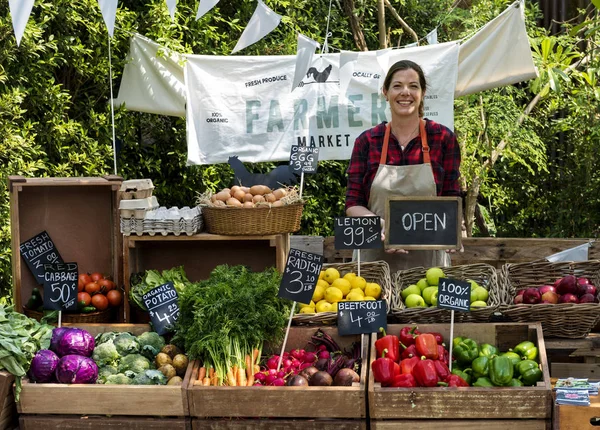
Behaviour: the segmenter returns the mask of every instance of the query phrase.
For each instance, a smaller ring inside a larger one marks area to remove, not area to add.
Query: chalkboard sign
[[[78,267],[77,263],[62,263],[44,264],[43,269],[44,273],[43,292],[43,308],[49,310],[72,311],[77,311],[78,277]]]
[[[319,276],[323,263],[324,259],[322,255],[312,253],[292,248],[289,252],[286,265],[280,286],[278,296],[292,300],[301,303],[309,303],[312,298],[315,286]]]
[[[382,300],[366,300],[364,301],[358,301],[338,302],[338,316],[337,320],[338,328],[338,332],[339,336],[358,334],[379,332],[380,326],[387,330],[386,309],[386,303]]]
[[[440,278],[438,284],[437,307],[445,309],[466,312],[470,311],[470,304],[471,284],[468,282],[445,278]]]
[[[318,159],[319,148],[315,147],[299,146],[295,145],[291,147],[290,160],[290,165],[294,173],[299,173],[303,172],[309,174],[317,173]]]
[[[161,336],[173,330],[175,323],[179,316],[178,295],[172,282],[168,282],[151,290],[142,297],[144,305],[147,307],[154,330]]]
[[[385,210],[385,248],[430,250],[439,249],[459,249],[461,245],[462,206],[460,197],[401,197],[396,196],[388,198]]]
[[[369,217],[336,217],[334,227],[335,240],[334,241],[335,249],[373,249],[382,247],[381,234],[381,219],[377,216]]]
[[[40,285],[44,283],[44,264],[63,263],[63,261],[48,233],[45,230],[34,237],[20,244],[20,252],[27,265],[37,281]]]

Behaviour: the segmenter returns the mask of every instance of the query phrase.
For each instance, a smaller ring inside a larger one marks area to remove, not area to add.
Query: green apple
[[[431,297],[433,293],[438,291],[438,287],[434,286],[430,286],[430,287],[425,288],[422,293],[422,296],[426,304],[430,305],[432,304],[431,299]]]
[[[436,267],[432,267],[427,270],[426,275],[426,279],[429,285],[432,286],[437,286],[440,278],[445,277],[445,275],[441,268]]]
[[[405,304],[407,308],[422,307],[426,307],[425,302],[422,296],[417,294],[410,294],[405,300]]]
[[[471,286],[471,290],[473,290],[480,286],[476,281],[470,279],[466,280],[469,282]]]
[[[421,295],[421,290],[417,285],[413,284],[411,285],[410,285],[401,292],[401,296],[404,301],[410,294],[414,294]]]
[[[470,302],[472,303],[478,300],[478,296],[474,288],[470,292]]]
[[[425,288],[429,287],[429,282],[428,284],[427,278],[423,278],[419,280],[416,285],[420,287],[421,293]]]
[[[487,303],[483,301],[475,301],[470,304],[471,309],[472,308],[482,307],[486,307],[487,305]]]
[[[436,290],[431,296],[431,306],[433,307],[437,307],[438,297],[438,291]]]
[[[477,297],[477,301],[480,301],[487,302],[488,296],[489,298],[489,294],[488,290],[483,287],[479,286],[480,287],[475,288],[474,292],[475,292]]]

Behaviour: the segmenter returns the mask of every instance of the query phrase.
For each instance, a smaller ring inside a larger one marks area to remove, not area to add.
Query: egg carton
[[[191,208],[185,207],[180,209],[175,207],[170,208],[160,207],[160,208],[147,211],[143,219],[133,218],[125,219],[121,216],[121,232],[125,235],[137,234],[138,235],[148,234],[151,236],[158,234],[165,236],[169,234],[173,234],[177,236],[181,234],[186,234],[190,236],[203,230],[203,221],[200,207]]]
[[[144,220],[147,212],[155,209],[159,208],[158,202],[155,196],[145,198],[141,199],[121,200],[119,204],[119,209],[121,218],[132,218]]]
[[[147,198],[152,196],[153,191],[154,187],[151,179],[136,179],[134,180],[129,180],[123,181],[119,191],[120,191],[120,200],[142,199]]]

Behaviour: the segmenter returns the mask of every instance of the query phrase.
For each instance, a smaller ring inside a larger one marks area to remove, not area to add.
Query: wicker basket
[[[286,233],[291,233],[299,230],[303,207],[302,202],[279,207],[237,208],[227,208],[203,207],[202,211],[204,218],[206,231],[213,234],[228,235],[264,235]]]
[[[360,266],[360,276],[364,278],[368,282],[374,282],[381,286],[382,291],[381,298],[386,300],[388,314],[390,310],[390,299],[392,291],[392,286],[389,265],[384,261],[377,261],[373,262],[362,262]],[[313,314],[294,314],[293,319],[294,325],[314,325],[335,324],[337,321],[337,312],[322,312]],[[358,274],[358,269],[356,262],[346,263],[324,264],[322,270],[329,268],[333,268],[337,269],[342,277],[346,274],[352,272]]]
[[[63,312],[61,316],[61,323],[111,323],[116,322],[116,308],[108,308],[108,309],[101,311],[89,313],[71,313]],[[29,309],[23,306],[23,310],[25,315],[38,321],[44,316],[43,312]]]
[[[454,312],[455,322],[489,322],[492,314],[502,302],[502,291],[497,271],[493,266],[481,263],[442,268],[447,278],[462,280],[473,280],[489,291],[488,306],[473,309],[469,312]],[[412,269],[396,272],[393,276],[392,314],[399,323],[422,323],[426,324],[437,323],[447,323],[451,321],[451,311],[435,307],[421,308],[406,308],[400,293],[411,284],[415,284],[426,275],[427,268],[417,267]]]
[[[553,337],[583,338],[600,322],[600,304],[594,303],[524,304],[514,305],[513,300],[518,290],[533,287],[539,287],[546,284],[552,285],[556,280],[567,275],[575,275],[579,277],[587,277],[595,286],[600,287],[600,260],[593,260],[581,262],[564,262],[552,263],[545,260],[541,260],[528,263],[510,264],[503,265],[501,275],[504,292],[504,298],[499,310],[510,320],[516,322],[541,322],[544,336]]]

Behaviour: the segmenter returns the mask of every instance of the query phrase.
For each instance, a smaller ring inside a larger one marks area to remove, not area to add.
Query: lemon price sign
[[[306,146],[293,145],[291,148],[290,159],[290,167],[294,173],[301,173],[312,174],[316,173],[318,165],[318,160],[319,148]]]
[[[334,221],[334,243],[335,249],[374,249],[382,247],[381,234],[381,218],[377,216],[367,216],[363,217],[336,217]]]
[[[44,303],[43,307],[48,310],[71,311],[77,310],[78,278],[78,267],[77,263],[57,263],[53,264],[44,264],[43,268],[44,272]]]
[[[337,316],[338,334],[341,336],[359,334],[365,334],[378,332],[381,327],[387,329],[386,305],[383,300],[370,300],[368,301],[354,301],[338,302],[337,307],[338,311]]]
[[[468,282],[446,278],[440,278],[438,284],[438,288],[437,305],[439,308],[465,312],[470,312],[470,306],[471,284]]]
[[[278,296],[292,300],[301,303],[309,303],[312,298],[314,290],[320,274],[324,259],[322,255],[291,248],[289,252],[282,279],[280,284]]]

